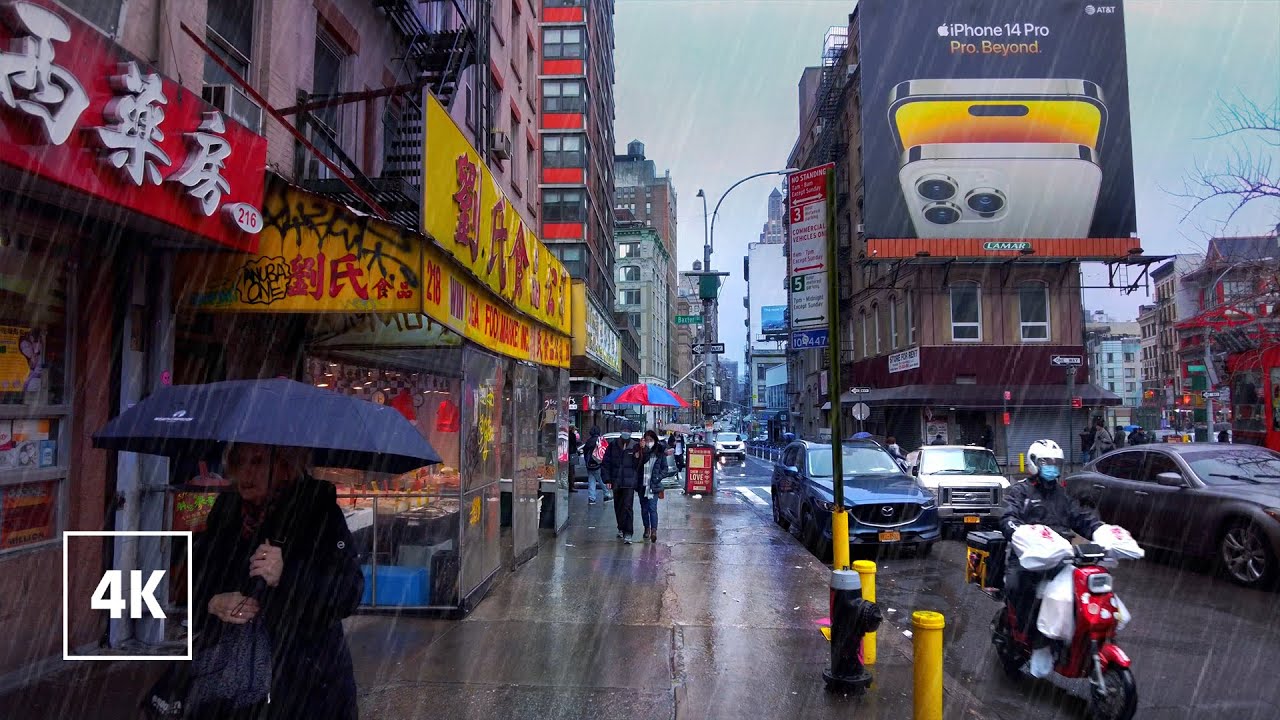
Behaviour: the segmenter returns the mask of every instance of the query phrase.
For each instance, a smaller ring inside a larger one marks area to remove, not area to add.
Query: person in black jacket
[[[1047,439],[1034,442],[1027,453],[1030,476],[1009,488],[1003,499],[1003,511],[999,526],[1007,540],[1011,540],[1015,530],[1022,525],[1045,525],[1069,540],[1073,532],[1089,538],[1103,523],[1093,509],[1083,506],[1060,486],[1064,455],[1057,443]],[[1037,584],[1053,573],[1027,571],[1022,568],[1011,550],[1007,566],[1005,594],[1010,600],[1024,632],[1031,632],[1035,628]],[[1033,645],[1044,640],[1036,632],[1033,636]]]
[[[237,492],[221,494],[211,509],[205,530],[196,536],[193,543],[195,656],[214,644],[225,627],[263,622],[271,641],[272,674],[269,704],[231,711],[223,707],[194,707],[194,718],[268,718],[272,720],[319,717],[352,720],[357,717],[356,685],[351,657],[340,621],[354,612],[362,597],[364,580],[352,539],[332,485],[305,475],[308,450],[241,444],[227,450],[225,469]]]
[[[614,488],[614,506],[618,529],[617,537],[627,544],[632,544],[634,532],[634,500],[636,491],[642,483],[642,466],[636,454],[637,447],[630,432],[622,432],[617,442],[610,444],[607,449],[603,466],[606,482]]]

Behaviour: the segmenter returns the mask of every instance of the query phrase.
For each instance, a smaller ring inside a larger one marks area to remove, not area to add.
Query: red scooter
[[[1089,702],[1089,715],[1095,720],[1128,720],[1134,716],[1137,706],[1137,688],[1130,668],[1131,660],[1114,641],[1119,622],[1118,615],[1122,606],[1113,593],[1112,575],[1107,570],[1116,563],[1102,546],[1091,543],[1074,546],[1071,560],[1074,619],[1074,633],[1070,641],[1050,641],[1054,658],[1054,672],[1065,678],[1090,680],[1092,692]],[[1020,631],[1012,603],[1005,599],[1000,589],[984,587],[982,591],[1005,603],[992,622],[992,641],[1003,669],[1011,677],[1019,678],[1033,651],[1028,634]]]

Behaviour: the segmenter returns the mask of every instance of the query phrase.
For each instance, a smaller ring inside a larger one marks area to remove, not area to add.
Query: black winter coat
[[[1103,524],[1095,510],[1082,505],[1062,487],[1049,491],[1043,490],[1030,480],[1024,480],[1015,484],[1005,493],[1003,503],[1004,510],[999,525],[1006,539],[1011,539],[1014,531],[1018,526],[1026,524],[1046,525],[1066,538],[1071,531],[1090,539],[1097,528]]]
[[[195,537],[194,548],[196,653],[216,640],[223,623],[206,609],[212,595],[235,591],[249,594],[251,586],[248,569],[253,550],[266,540],[283,541],[283,573],[278,585],[261,595],[261,621],[265,622],[273,647],[271,703],[260,716],[276,720],[310,718],[353,720],[357,717],[356,688],[352,661],[340,621],[354,612],[362,596],[364,580],[349,529],[337,501],[334,485],[307,477],[299,480],[267,517],[255,537],[241,538],[241,497],[233,492],[221,494],[210,512],[207,529]]]
[[[637,489],[641,487],[644,481],[642,463],[638,462],[635,453],[638,443],[634,440],[624,449],[622,440],[609,443],[602,468],[603,478],[606,483],[612,484],[615,489]]]

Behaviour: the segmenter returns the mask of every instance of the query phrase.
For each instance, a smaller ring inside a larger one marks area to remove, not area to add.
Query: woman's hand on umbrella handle
[[[232,624],[244,624],[253,620],[260,611],[260,607],[257,601],[238,592],[228,592],[215,595],[209,600],[208,611],[224,622]]]
[[[264,543],[255,550],[250,563],[249,577],[261,577],[269,587],[276,587],[280,580],[283,569],[283,557],[281,548]]]

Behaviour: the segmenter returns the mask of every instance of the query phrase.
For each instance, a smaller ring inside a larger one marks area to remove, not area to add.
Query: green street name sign
[[[982,248],[986,251],[1012,251],[1033,250],[1032,243],[1028,242],[993,242],[985,242]]]
[[[678,325],[689,325],[702,324],[703,320],[701,315],[677,315],[674,322]]]

